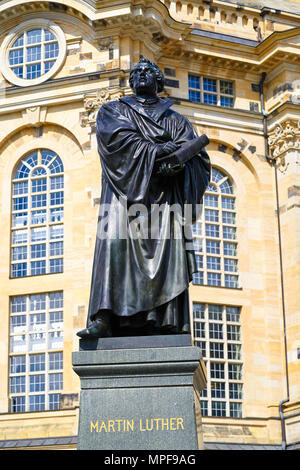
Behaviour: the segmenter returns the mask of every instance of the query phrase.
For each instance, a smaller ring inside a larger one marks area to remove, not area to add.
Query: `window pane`
[[[219,241],[207,240],[206,243],[206,251],[207,253],[216,254],[220,254],[220,243]]]
[[[193,274],[193,284],[198,285],[203,285],[204,281],[204,277],[203,272],[198,272]]]
[[[11,317],[10,328],[10,332],[13,333],[22,333],[26,331],[26,324],[27,326],[26,319],[26,315],[16,315]]]
[[[235,243],[224,242],[224,255],[235,256],[237,255],[237,244]]]
[[[61,258],[57,259],[51,259],[49,263],[50,263],[50,273],[56,273],[63,272],[63,259]]]
[[[61,292],[54,292],[56,293],[51,293],[49,294],[50,302],[50,309],[60,308],[63,307],[63,293]]]
[[[35,374],[37,375],[33,375],[29,376],[29,391],[32,392],[36,392],[45,391],[45,374]]]
[[[199,255],[197,255],[195,256],[196,260],[197,268],[198,270],[203,269],[203,256]]]
[[[63,204],[64,200],[64,195],[63,191],[59,191],[61,192],[56,192],[50,193],[50,205],[59,205]]]
[[[194,322],[194,336],[197,338],[205,338],[205,323],[203,322]]]
[[[217,92],[217,83],[216,79],[207,78],[203,78],[203,89],[206,91]]]
[[[193,303],[193,311],[194,319],[204,319],[205,313],[205,305],[200,303]]]
[[[19,246],[21,247],[16,247],[12,249],[12,260],[14,261],[18,260],[22,260],[27,259],[27,246]]]
[[[223,324],[215,323],[210,323],[209,326],[209,337],[212,339],[223,339]]]
[[[56,177],[51,177],[50,182],[50,188],[51,190],[60,189],[64,187],[64,177],[62,176],[54,176]]]
[[[46,295],[44,294],[38,294],[34,295],[31,295],[30,298],[30,310],[33,311],[41,310],[45,310],[46,306]]]
[[[205,224],[206,232],[206,236],[209,237],[219,237],[219,225]],[[226,228],[230,228],[232,227],[228,227]]]
[[[20,181],[22,182],[13,183],[13,195],[17,195],[24,194],[28,193],[28,181]]]
[[[55,226],[50,226],[50,239],[63,238],[64,233],[64,229],[63,225],[53,225]]]
[[[25,385],[26,379],[25,375],[23,376],[18,376],[10,377],[10,393],[25,393]]]
[[[26,356],[24,355],[20,356],[12,356],[10,359],[10,372],[11,374],[22,373],[26,372]]]
[[[224,267],[225,271],[237,272],[238,270],[238,261],[236,259],[224,258]]]
[[[200,89],[200,77],[192,75],[189,75],[188,78],[188,84],[189,88],[193,88]]]
[[[240,326],[238,325],[227,325],[227,339],[233,341],[240,341],[241,339],[241,333]]]
[[[241,383],[231,383],[230,381],[229,386],[229,398],[232,399],[242,399],[243,397],[243,384]]]
[[[234,210],[235,208],[235,200],[234,198],[224,197],[222,195],[222,207],[223,209]]]
[[[32,242],[36,242],[46,240],[46,233],[47,229],[44,227],[39,227],[35,228],[32,228],[31,231],[31,240]]]
[[[37,208],[46,206],[47,202],[47,195],[45,194],[38,194],[32,196],[32,208]]]
[[[218,222],[219,220],[219,215],[218,211],[210,209],[205,209],[205,220],[207,221]]]
[[[224,379],[225,375],[225,364],[223,363],[211,362],[211,378],[222,379]]]
[[[62,222],[64,219],[64,211],[63,207],[59,207],[59,208],[50,209],[50,222]]]
[[[226,416],[226,402],[220,402],[212,401],[212,416]]]
[[[26,78],[29,79],[33,79],[41,76],[41,64],[39,63],[37,64],[35,64],[26,66]]]
[[[62,329],[63,327],[63,312],[61,311],[57,311],[53,312],[50,312],[49,317],[50,321],[49,322],[49,329]]]
[[[26,308],[27,302],[26,296],[16,296],[11,299],[11,313],[26,312]]]
[[[230,404],[230,415],[231,417],[240,418],[242,417],[242,403],[238,403],[235,402],[231,403]]]
[[[223,226],[223,237],[227,239],[236,239],[236,228],[234,227],[227,226]]]
[[[207,256],[207,269],[216,270],[220,270],[221,266],[220,263],[220,259],[219,257]]]
[[[217,95],[206,93],[205,92],[203,96],[204,98],[203,100],[205,104],[208,104],[217,105]]]
[[[210,358],[219,359],[223,359],[224,357],[224,345],[225,344],[221,343],[210,342]]]
[[[46,329],[46,314],[44,313],[37,313],[35,314],[30,314],[30,331],[45,331]]]
[[[56,41],[55,43],[47,44],[45,46],[45,54],[44,58],[46,59],[55,58],[58,56],[59,50],[58,44]]]
[[[35,211],[32,211],[31,216],[31,224],[34,225],[45,224],[46,222],[46,210],[39,210]]]
[[[12,277],[22,277],[27,275],[27,263],[16,263],[12,264]]]
[[[218,207],[218,196],[211,195],[205,194],[204,198],[205,202],[205,206],[216,207]]]
[[[33,395],[29,397],[29,411],[41,411],[45,410],[45,395]]]
[[[29,356],[30,360],[30,370],[31,372],[35,372],[44,371],[45,369],[45,354],[32,354]]]
[[[42,38],[41,40],[42,30],[40,29],[34,29],[27,32],[27,44],[33,44],[41,42]]]
[[[225,274],[225,287],[232,288],[238,288],[239,286],[238,276],[234,275]]]
[[[39,275],[46,274],[46,261],[44,260],[40,261],[35,261],[31,262],[31,275]]]
[[[39,192],[46,191],[47,187],[47,182],[46,178],[44,178],[40,179],[32,180],[32,192]]]
[[[29,335],[29,350],[32,351],[40,351],[45,350],[46,346],[46,334],[41,332],[42,333],[34,333]]]
[[[221,94],[224,94],[233,95],[234,91],[233,90],[233,82],[229,81],[220,80],[220,90]]]
[[[20,210],[26,210],[28,207],[28,198],[27,196],[25,197],[18,197],[13,199],[13,211]]]
[[[63,352],[55,352],[53,353],[49,353],[49,370],[53,370],[62,369],[63,367]]]
[[[211,385],[211,397],[214,398],[225,398],[225,382],[212,382]]]
[[[27,230],[14,230],[12,233],[12,243],[15,244],[20,244],[27,243]]]
[[[242,365],[240,364],[228,364],[228,372],[229,380],[242,380]]]
[[[46,244],[45,243],[41,244],[31,245],[31,258],[41,258],[46,256]]]
[[[223,309],[222,305],[218,305],[210,304],[208,305],[208,309],[209,319],[212,320],[217,320],[222,321],[222,313]]]
[[[241,360],[241,346],[240,344],[228,343],[228,359],[233,360]]]
[[[26,212],[20,212],[16,214],[13,214],[12,219],[12,225],[14,228],[21,227],[26,227],[28,222],[28,213]]]
[[[59,242],[54,242],[50,243],[50,256],[56,256],[63,255],[63,242],[61,241]]]
[[[48,334],[49,348],[50,349],[59,349],[63,348],[63,332],[61,331],[56,331]]]
[[[63,374],[61,373],[52,373],[50,374],[49,375],[49,390],[61,390],[63,387]]]
[[[220,99],[220,103],[222,107],[224,107],[233,108],[234,106],[234,102],[233,98],[228,97],[224,96],[221,96]]]
[[[240,322],[240,309],[241,308],[237,307],[226,306],[226,317],[227,321],[232,322]]]
[[[36,46],[32,47],[28,47],[27,50],[27,62],[30,62],[37,61],[41,60],[41,46]]]
[[[236,220],[235,213],[231,212],[227,212],[223,211],[222,214],[222,222],[226,224],[235,224],[236,222]]]
[[[201,102],[201,96],[200,92],[193,90],[189,90],[189,100],[195,102]]]
[[[19,396],[15,397],[12,397],[11,402],[11,411],[12,413],[21,412],[25,412],[25,396]]]
[[[207,284],[210,285],[217,286],[221,286],[221,274],[217,273],[209,272],[207,274]]]
[[[10,352],[13,353],[22,353],[26,352],[26,335],[24,334],[22,335],[15,335],[11,337],[10,344]]]
[[[60,394],[58,393],[54,393],[56,394],[49,394],[49,410],[58,410],[60,407]]]

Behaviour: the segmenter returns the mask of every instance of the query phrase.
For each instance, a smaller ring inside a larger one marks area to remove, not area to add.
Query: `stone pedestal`
[[[191,345],[190,335],[170,335],[166,336],[157,336],[118,338],[106,338],[90,341],[80,340],[80,351],[73,353],[73,368],[80,378],[81,384],[78,449],[83,450],[194,450],[202,448],[201,435],[201,416],[199,402],[199,393],[206,385],[205,369],[199,348]]]

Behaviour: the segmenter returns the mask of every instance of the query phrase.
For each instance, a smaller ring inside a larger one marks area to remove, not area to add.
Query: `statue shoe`
[[[95,338],[108,337],[112,335],[110,324],[106,322],[104,322],[100,319],[97,319],[91,323],[89,327],[81,330],[77,332],[77,336],[81,338]]]

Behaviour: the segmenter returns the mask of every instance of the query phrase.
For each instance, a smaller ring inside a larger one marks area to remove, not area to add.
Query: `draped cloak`
[[[200,203],[210,178],[210,163],[208,155],[204,150],[187,162],[183,170],[173,176],[158,175],[154,170],[154,164],[157,157],[157,145],[172,141],[179,145],[196,137],[196,133],[188,119],[171,109],[172,100],[164,98],[160,99],[150,114],[134,95],[102,105],[97,115],[96,130],[98,148],[102,169],[102,187],[92,274],[90,299],[87,326],[99,311],[106,310],[119,317],[130,317],[140,312],[148,312],[171,301],[188,289],[193,272],[197,271],[194,253],[187,244],[186,228],[180,215],[169,210],[173,204],[182,208],[183,216],[185,203],[191,205],[194,223],[196,215],[196,205]],[[159,207],[160,213],[159,218],[160,222],[151,225],[152,216]],[[176,221],[180,223],[180,237]],[[138,229],[143,229],[137,237]]]

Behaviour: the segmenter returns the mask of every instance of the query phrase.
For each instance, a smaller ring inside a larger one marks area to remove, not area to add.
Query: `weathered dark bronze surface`
[[[187,142],[195,139],[197,135],[188,119],[171,109],[173,102],[167,98],[158,98],[157,93],[162,91],[164,78],[159,68],[146,59],[141,59],[140,63],[131,71],[130,82],[135,94],[103,105],[100,109],[97,118],[97,139],[102,171],[102,190],[93,268],[87,328],[77,333],[82,338],[92,337],[146,335],[172,333],[190,333],[188,288],[193,272],[197,271],[194,252],[186,247],[187,240],[192,238],[191,232],[181,227],[183,237],[176,238],[174,229],[176,216],[169,209],[174,204],[180,206],[184,215],[184,205],[191,204],[193,211],[193,222],[196,216],[196,205],[200,204],[210,177],[210,163],[208,155],[204,149],[179,168],[177,163],[165,165],[159,172],[155,170],[155,162],[173,152]],[[134,227],[135,221],[145,228],[151,226],[151,217],[159,204],[162,215],[161,224],[151,232],[151,237],[120,238],[120,227]],[[109,207],[108,214],[103,212],[103,207]],[[169,227],[169,236],[165,235]],[[129,213],[133,207],[135,212]]]

